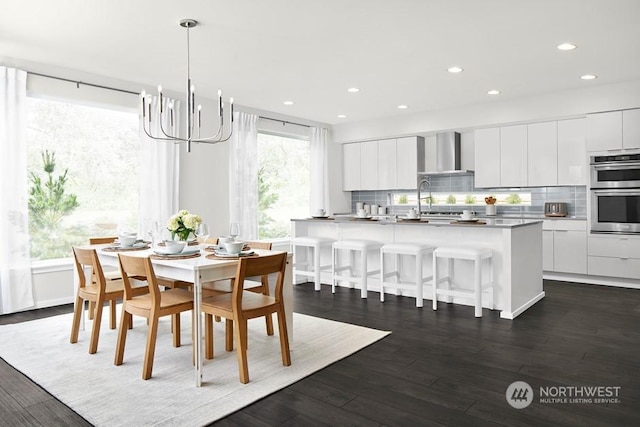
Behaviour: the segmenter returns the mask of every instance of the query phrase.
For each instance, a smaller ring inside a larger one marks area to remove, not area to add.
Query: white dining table
[[[199,314],[193,327],[195,337],[194,341],[196,386],[202,386],[203,342],[203,317],[201,309],[202,303],[202,283],[213,281],[229,279],[235,277],[238,259],[212,259],[207,257],[211,252],[201,250],[199,257],[179,259],[152,259],[155,275],[169,278],[194,283],[193,289],[194,297],[194,310]],[[293,346],[293,301],[292,278],[292,254],[288,253],[287,264],[284,280],[283,297],[289,341]],[[134,256],[147,257],[153,254],[152,249],[129,251],[102,251],[107,245],[102,245],[88,245],[83,247],[95,249],[102,265],[118,267],[118,253]],[[254,250],[259,255],[268,255],[279,251],[261,250]]]

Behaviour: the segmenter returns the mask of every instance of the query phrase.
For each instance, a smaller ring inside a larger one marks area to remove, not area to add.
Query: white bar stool
[[[380,273],[380,270],[369,271],[367,265],[367,256],[370,251],[378,251],[383,244],[381,242],[369,240],[341,240],[332,244],[332,293],[335,293],[336,281],[340,280],[352,283],[360,283],[361,289],[361,298],[367,298],[367,277]],[[348,251],[349,255],[349,265],[343,266],[339,266],[340,251]],[[356,252],[360,254],[360,276],[354,274],[356,270],[355,256]],[[338,273],[348,270],[349,275],[340,274]]]
[[[321,251],[323,247],[330,247],[335,241],[334,239],[319,237],[312,237],[305,236],[292,239],[291,243],[294,259],[293,272],[294,284],[297,275],[313,278],[314,284],[314,288],[317,292],[321,290],[321,270],[332,268],[332,264],[321,265]],[[300,261],[296,247],[302,247],[306,248],[306,257],[304,261]]]
[[[431,281],[433,276],[423,277],[423,263],[425,256],[431,257],[435,248],[427,244],[415,243],[390,243],[382,246],[380,250],[380,301],[384,303],[385,293],[385,287],[391,287],[396,289],[396,294],[400,289],[415,290],[416,298],[416,307],[423,307],[423,289],[425,282]],[[412,282],[401,282],[401,256],[411,256],[415,257],[415,274]],[[385,254],[391,255],[395,255],[395,270],[391,271],[385,271],[384,264],[385,258]],[[387,281],[388,277],[394,277],[396,281]]]
[[[490,309],[494,309],[492,252],[491,249],[485,248],[463,247],[437,247],[433,253],[433,287],[432,298],[433,310],[437,310],[437,297],[441,295],[449,297],[454,297],[465,298],[474,300],[475,312],[475,317],[482,317],[482,296],[483,290],[490,289],[491,293]],[[465,260],[469,260],[474,262],[474,283],[473,290],[455,288],[456,283],[452,279],[454,259]],[[448,266],[447,276],[440,278],[438,277],[437,262],[439,258],[444,258],[448,260]],[[488,260],[489,274],[489,282],[482,284],[482,265],[484,260]],[[447,289],[441,289],[437,286],[442,282],[447,282]]]

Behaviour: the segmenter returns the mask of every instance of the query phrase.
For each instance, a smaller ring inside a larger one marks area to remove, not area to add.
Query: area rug
[[[206,425],[299,380],[381,339],[390,333],[367,328],[294,313],[292,352],[292,366],[282,367],[278,336],[266,336],[264,319],[254,319],[249,322],[249,343],[248,358],[250,383],[244,385],[239,382],[236,353],[224,351],[224,328],[222,323],[215,323],[214,342],[214,360],[205,360],[203,368],[203,387],[195,387],[195,372],[192,365],[189,315],[182,314],[182,348],[172,348],[169,318],[163,318],[160,323],[152,379],[145,381],[141,378],[147,327],[144,319],[134,318],[134,327],[128,334],[123,365],[117,367],[113,363],[117,331],[108,329],[108,314],[104,313],[98,352],[92,356],[87,353],[91,322],[81,334],[77,344],[69,344],[69,337],[72,315],[68,314],[16,324],[0,326],[0,357],[48,391],[95,426],[187,426]]]

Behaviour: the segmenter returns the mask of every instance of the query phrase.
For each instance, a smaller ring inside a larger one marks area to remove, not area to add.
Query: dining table
[[[100,261],[103,266],[118,267],[118,253],[122,253],[130,256],[151,257],[153,267],[156,275],[172,279],[193,283],[194,309],[198,316],[194,316],[197,321],[193,324],[195,364],[195,382],[197,387],[202,387],[203,342],[202,283],[230,279],[235,277],[239,258],[220,258],[207,256],[213,254],[202,246],[199,249],[199,255],[187,258],[177,257],[173,258],[155,259],[155,253],[151,247],[139,250],[127,250],[119,251],[108,243],[99,245],[86,245],[82,247],[96,249]],[[284,279],[283,296],[289,342],[293,346],[293,304],[292,255],[289,251]],[[254,249],[255,255],[260,256],[282,252],[278,251]]]

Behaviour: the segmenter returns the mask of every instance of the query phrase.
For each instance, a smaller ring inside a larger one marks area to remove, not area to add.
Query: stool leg
[[[367,273],[368,269],[367,264],[367,252],[368,251],[365,250],[361,251],[361,264],[362,268],[361,277],[361,298],[366,299],[367,297]]]
[[[296,248],[298,248],[297,247],[294,243],[292,246],[293,261],[292,274],[293,284],[297,284],[297,277],[296,275],[299,261]]]
[[[321,289],[320,274],[320,245],[313,247],[314,257],[314,275],[315,289],[316,291],[320,291]]]
[[[454,264],[454,260],[453,258],[449,258],[447,262],[447,289],[450,290],[452,289],[453,279]],[[453,298],[451,295],[447,295],[446,300],[449,304],[453,302]]]
[[[401,258],[400,254],[396,253],[394,256],[395,278],[395,283],[401,283]],[[402,294],[400,287],[396,286],[395,292],[397,296],[401,296]]]
[[[475,276],[474,278],[475,300],[475,317],[482,317],[482,294],[481,271],[481,259],[476,259],[474,263]]]
[[[355,282],[351,279],[353,279],[355,273],[354,268],[356,260],[356,255],[354,250],[349,250],[349,273],[350,279],[349,284],[350,288],[354,288],[355,286]]]
[[[380,302],[384,302],[385,297],[385,293],[384,284],[385,280],[384,259],[384,251],[381,250],[380,253]]]
[[[336,252],[337,252],[335,247],[332,247],[332,271],[331,275],[332,279],[332,293],[335,294],[336,282],[335,274],[336,262],[337,264],[336,256]]]
[[[432,259],[433,259],[432,272],[433,276],[432,293],[432,308],[433,310],[437,310],[437,288],[438,284],[437,265],[437,257],[435,253],[434,252]]]
[[[416,280],[415,278],[416,284],[416,307],[423,307],[423,281],[422,274],[423,276],[422,259],[423,254],[420,250],[416,255]]]

